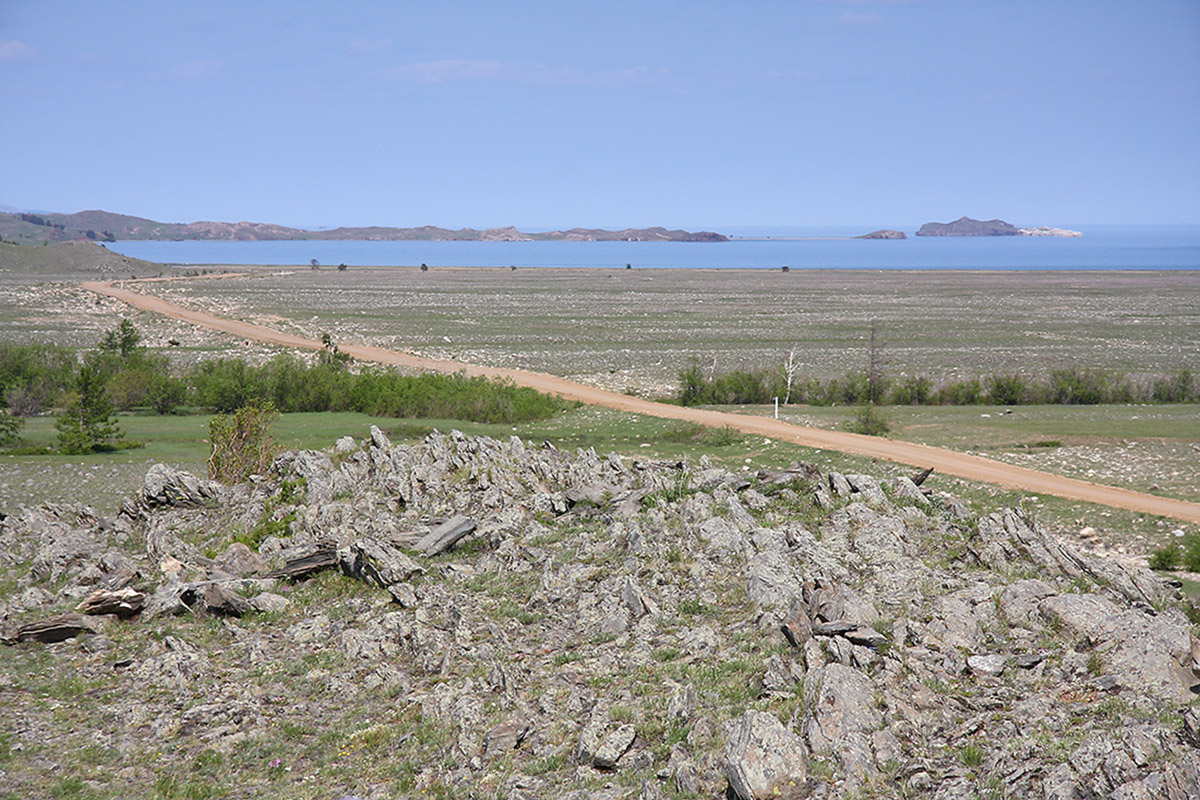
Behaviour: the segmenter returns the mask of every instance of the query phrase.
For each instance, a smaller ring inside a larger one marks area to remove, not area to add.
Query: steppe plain
[[[621,392],[656,398],[672,393],[680,369],[696,358],[706,370],[779,365],[794,350],[799,376],[827,377],[865,368],[871,322],[879,321],[885,370],[892,377],[924,373],[936,381],[1000,372],[1039,374],[1064,366],[1099,367],[1141,379],[1195,365],[1200,348],[1200,272],[1076,272],[676,270],[441,268],[394,267],[335,269],[215,266],[192,268],[202,279],[156,281],[140,287],[181,305],[306,336],[406,350],[431,357],[550,373]],[[891,409],[895,436],[1090,480],[1192,500],[1200,498],[1200,408],[1180,406],[1018,408],[1010,415],[989,407],[908,407]],[[0,274],[0,335],[16,340],[46,339],[85,348],[123,314],[134,319],[152,347],[182,342],[171,351],[181,363],[214,355],[238,355],[259,361],[276,352],[267,346],[167,320],[82,291],[65,275],[24,276]],[[1067,536],[1089,527],[1097,531],[1097,541],[1139,554],[1187,527],[1122,512],[983,488],[997,502],[1042,503],[1046,520]],[[94,465],[81,477],[120,487],[107,502],[134,488],[146,465],[133,450],[125,476],[122,464]],[[826,428],[846,424],[848,409],[796,407],[783,408],[782,418]],[[17,482],[39,487],[60,486],[59,468],[28,464]],[[757,443],[729,449],[729,462],[796,455]],[[630,422],[631,441],[611,443],[616,450],[635,448],[654,436]],[[580,421],[582,428],[612,429],[613,422]],[[732,408],[743,413],[770,413],[770,408]],[[1043,441],[1059,441],[1057,447],[1030,447]],[[25,492],[10,479],[7,492]]]

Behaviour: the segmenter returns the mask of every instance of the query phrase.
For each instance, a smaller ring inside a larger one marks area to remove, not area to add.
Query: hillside
[[[96,210],[67,214],[0,213],[0,238],[23,243],[87,239],[97,241],[136,240],[224,240],[234,241],[291,240],[416,240],[439,241],[663,241],[708,242],[726,241],[726,237],[718,233],[669,230],[661,227],[617,230],[575,228],[570,230],[535,233],[524,233],[512,227],[479,230],[468,228],[453,230],[432,226],[407,228],[387,227],[345,227],[316,231],[263,223],[241,222],[236,223],[216,222],[168,223]]]
[[[396,447],[374,427],[365,442],[343,438],[331,452],[298,451],[280,456],[262,479],[225,487],[158,465],[112,518],[79,506],[38,507],[0,520],[0,619],[11,647],[0,648],[4,785],[16,796],[391,798],[440,797],[597,800],[707,798],[1075,797],[1190,798],[1200,794],[1200,710],[1194,706],[1193,640],[1179,588],[1150,573],[1068,549],[1018,511],[979,516],[950,495],[924,491],[906,478],[886,482],[799,465],[786,472],[731,473],[700,462],[656,462],[450,433]]]
[[[163,270],[162,265],[121,255],[91,241],[70,241],[34,246],[19,245],[6,241],[0,244],[0,279],[6,274],[18,276],[37,275],[41,276],[142,277],[160,274]]]

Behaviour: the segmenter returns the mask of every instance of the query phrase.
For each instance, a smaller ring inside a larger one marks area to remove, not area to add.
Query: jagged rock
[[[88,595],[75,609],[87,615],[101,615],[114,614],[120,617],[127,617],[132,616],[140,612],[146,600],[146,594],[131,588],[126,588],[115,591],[97,590]]]
[[[806,706],[804,728],[806,738],[813,755],[838,756],[848,784],[856,785],[875,771],[871,734],[879,728],[882,721],[875,704],[874,687],[862,672],[837,663],[832,663],[809,672],[805,682]]]
[[[270,579],[286,578],[293,580],[301,580],[318,571],[337,567],[339,563],[337,548],[333,546],[317,546],[300,555],[288,559],[283,567],[267,572],[263,577]]]
[[[152,509],[158,507],[185,507],[202,505],[208,501],[217,497],[220,491],[220,485],[212,481],[200,479],[190,473],[161,464],[155,464],[148,471],[137,499],[137,504],[144,509]]]
[[[234,542],[227,548],[225,552],[215,559],[215,565],[224,572],[232,576],[240,577],[258,574],[266,570],[266,562],[260,555],[241,542]]]
[[[636,730],[632,724],[625,724],[607,733],[598,747],[592,759],[592,763],[595,768],[602,770],[611,770],[616,769],[618,763],[633,743],[636,736]]]
[[[808,753],[801,738],[788,730],[772,715],[755,711],[748,711],[727,727],[727,741],[723,755],[723,770],[733,794],[742,800],[767,800],[774,797],[780,800],[795,800],[808,796],[807,773]]]
[[[509,718],[486,733],[481,747],[484,757],[496,757],[517,748],[532,730],[532,722],[523,714],[518,714]]]
[[[13,638],[15,642],[33,642],[52,643],[59,642],[85,634],[93,634],[98,631],[87,618],[75,613],[65,613],[20,626]]]
[[[253,609],[249,601],[217,583],[209,583],[203,590],[203,599],[204,607],[207,612],[215,615],[240,617]]]
[[[1000,677],[1004,671],[1007,661],[1003,655],[994,654],[990,655],[974,655],[967,658],[967,665],[974,675],[992,678]]]
[[[932,492],[924,506],[905,480],[890,480],[880,503],[873,475],[766,474],[755,485],[711,463],[648,462],[451,433],[396,447],[381,436],[331,457],[320,454],[284,457],[270,473],[192,505],[142,505],[110,522],[79,506],[31,509],[0,519],[0,567],[17,587],[0,600],[0,619],[11,641],[23,616],[104,591],[140,588],[139,573],[166,576],[142,607],[137,638],[94,636],[38,655],[125,693],[105,710],[103,732],[90,716],[71,716],[98,741],[138,758],[148,740],[186,736],[225,752],[285,715],[309,727],[347,718],[354,708],[394,708],[362,733],[386,741],[389,757],[409,758],[419,729],[424,760],[412,792],[437,785],[461,795],[480,785],[513,800],[561,795],[618,800],[634,795],[645,771],[657,772],[663,792],[713,796],[726,770],[766,763],[723,759],[716,724],[726,697],[708,678],[709,665],[721,663],[720,677],[778,696],[771,708],[788,708],[790,747],[821,761],[820,776],[780,789],[832,800],[868,793],[967,798],[987,781],[1016,797],[1190,797],[1200,795],[1200,717],[1190,709],[1195,651],[1176,587],[1147,571],[1075,552],[1019,513],[1000,512],[963,525],[972,511]],[[265,579],[233,578],[252,550],[209,559],[210,548],[226,546],[231,526],[256,526],[269,506],[294,517],[286,537],[267,536],[256,554],[282,567]],[[476,523],[482,546],[431,562],[425,579],[411,580],[421,567],[402,551],[457,514]],[[383,592],[364,587],[316,598],[310,585],[293,596],[312,607],[289,605],[273,581],[339,565]],[[279,616],[282,625],[153,618],[207,610],[206,595],[220,590]],[[23,707],[14,740],[66,741],[47,707]],[[672,741],[668,760],[657,742],[625,742],[630,710],[638,720],[662,719]],[[602,508],[565,513],[570,488],[606,486]],[[4,776],[28,782],[28,759],[15,749]],[[612,762],[629,775],[606,786],[592,767]],[[961,749],[980,747],[983,761],[967,768]],[[281,481],[301,477],[308,492],[293,484],[281,509]],[[997,678],[988,675],[986,655],[1008,666]],[[563,742],[564,724],[579,730],[578,745]],[[830,511],[805,506],[819,490]],[[0,666],[0,688],[20,683]]]
[[[456,515],[435,528],[427,535],[416,543],[415,548],[427,556],[435,556],[452,548],[458,541],[474,532],[476,528],[476,523],[461,515]]]

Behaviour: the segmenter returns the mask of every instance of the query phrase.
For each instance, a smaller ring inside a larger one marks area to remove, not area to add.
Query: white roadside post
[[[779,399],[776,395],[774,398],[774,418],[777,419],[779,418]]]

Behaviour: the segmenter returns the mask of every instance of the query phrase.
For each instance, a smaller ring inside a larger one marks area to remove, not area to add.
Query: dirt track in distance
[[[408,368],[507,379],[514,383],[576,401],[649,416],[681,420],[714,427],[727,426],[746,433],[802,445],[934,469],[940,473],[1019,490],[1127,509],[1132,511],[1200,523],[1200,503],[1150,495],[1074,479],[929,446],[801,426],[772,419],[663,404],[584,385],[548,374],[514,369],[478,366],[464,363],[426,358],[395,350],[339,343],[339,349],[355,359]],[[240,337],[296,349],[323,350],[321,342],[257,325],[183,308],[162,299],[98,281],[82,283],[85,289],[126,302],[135,307]]]

